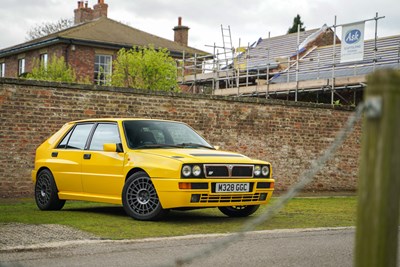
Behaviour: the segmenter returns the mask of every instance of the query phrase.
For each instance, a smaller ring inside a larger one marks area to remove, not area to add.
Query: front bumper
[[[37,171],[36,170],[32,170],[31,173],[31,178],[34,183],[36,182]]]
[[[159,198],[164,209],[177,208],[196,208],[229,206],[260,205],[268,203],[274,190],[274,179],[257,179],[253,178],[249,179],[177,179],[151,178],[156,190]],[[250,187],[249,192],[222,192],[224,193],[215,192],[216,183],[249,183]]]

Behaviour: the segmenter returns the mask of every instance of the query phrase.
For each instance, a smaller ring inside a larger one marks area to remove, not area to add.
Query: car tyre
[[[35,185],[35,200],[37,205],[40,210],[61,210],[65,203],[65,200],[60,200],[58,196],[58,190],[52,174],[48,169],[44,169],[38,173]]]
[[[133,218],[139,220],[146,221],[153,220],[158,220],[165,216],[168,211],[163,209],[154,186],[150,178],[146,173],[141,171],[134,174],[129,177],[126,181],[123,189],[122,196],[123,207],[126,213]]]
[[[251,205],[247,206],[238,206],[222,207],[218,207],[219,210],[224,214],[230,217],[246,217],[252,214],[258,210],[259,206],[260,205]]]

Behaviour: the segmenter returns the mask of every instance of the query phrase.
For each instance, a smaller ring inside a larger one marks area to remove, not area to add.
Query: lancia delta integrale
[[[186,124],[180,122],[144,119],[94,119],[66,123],[61,129],[37,148],[32,178],[35,186],[35,201],[40,210],[60,210],[64,205],[66,200],[78,200],[121,204],[128,215],[139,220],[158,220],[171,209],[217,208],[227,216],[242,217],[253,214],[261,204],[268,204],[274,189],[274,180],[270,163],[252,159],[240,154],[217,150]]]

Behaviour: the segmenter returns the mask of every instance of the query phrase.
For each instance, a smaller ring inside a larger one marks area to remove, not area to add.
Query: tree
[[[114,65],[113,72],[111,79],[111,85],[118,86],[150,90],[165,91],[178,91],[179,89],[177,83],[177,69],[175,61],[169,54],[168,49],[161,49],[157,50],[152,46],[147,47],[134,47],[128,50],[124,49],[119,50],[116,59],[113,64]]]
[[[77,81],[75,73],[73,69],[65,63],[64,57],[57,57],[56,55],[52,55],[50,62],[46,64],[37,60],[34,61],[34,66],[31,73],[28,73],[26,77],[28,79],[46,81],[64,82],[73,83]]]
[[[303,27],[303,23],[304,24],[301,20],[301,18],[299,14],[297,14],[297,15],[293,20],[293,26],[290,28],[289,28],[287,33],[296,33],[298,30],[298,25],[300,25],[300,31],[305,31],[305,27]]]
[[[72,26],[73,26],[73,20],[70,18],[63,18],[61,19],[60,19],[56,22],[45,22],[39,25],[40,24],[38,24],[33,27],[27,32],[27,36],[26,38],[27,40],[31,40],[45,36],[68,28]]]

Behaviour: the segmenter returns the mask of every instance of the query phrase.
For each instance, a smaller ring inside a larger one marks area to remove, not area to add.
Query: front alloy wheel
[[[224,214],[230,217],[246,217],[252,214],[258,210],[259,206],[260,205],[252,205],[248,206],[239,206],[221,207],[217,208]]]
[[[156,191],[148,175],[144,172],[137,172],[129,177],[126,182],[123,189],[122,196],[123,205],[124,209],[128,215],[138,220],[155,220],[159,219],[164,216],[167,211],[163,209],[160,202]]]

